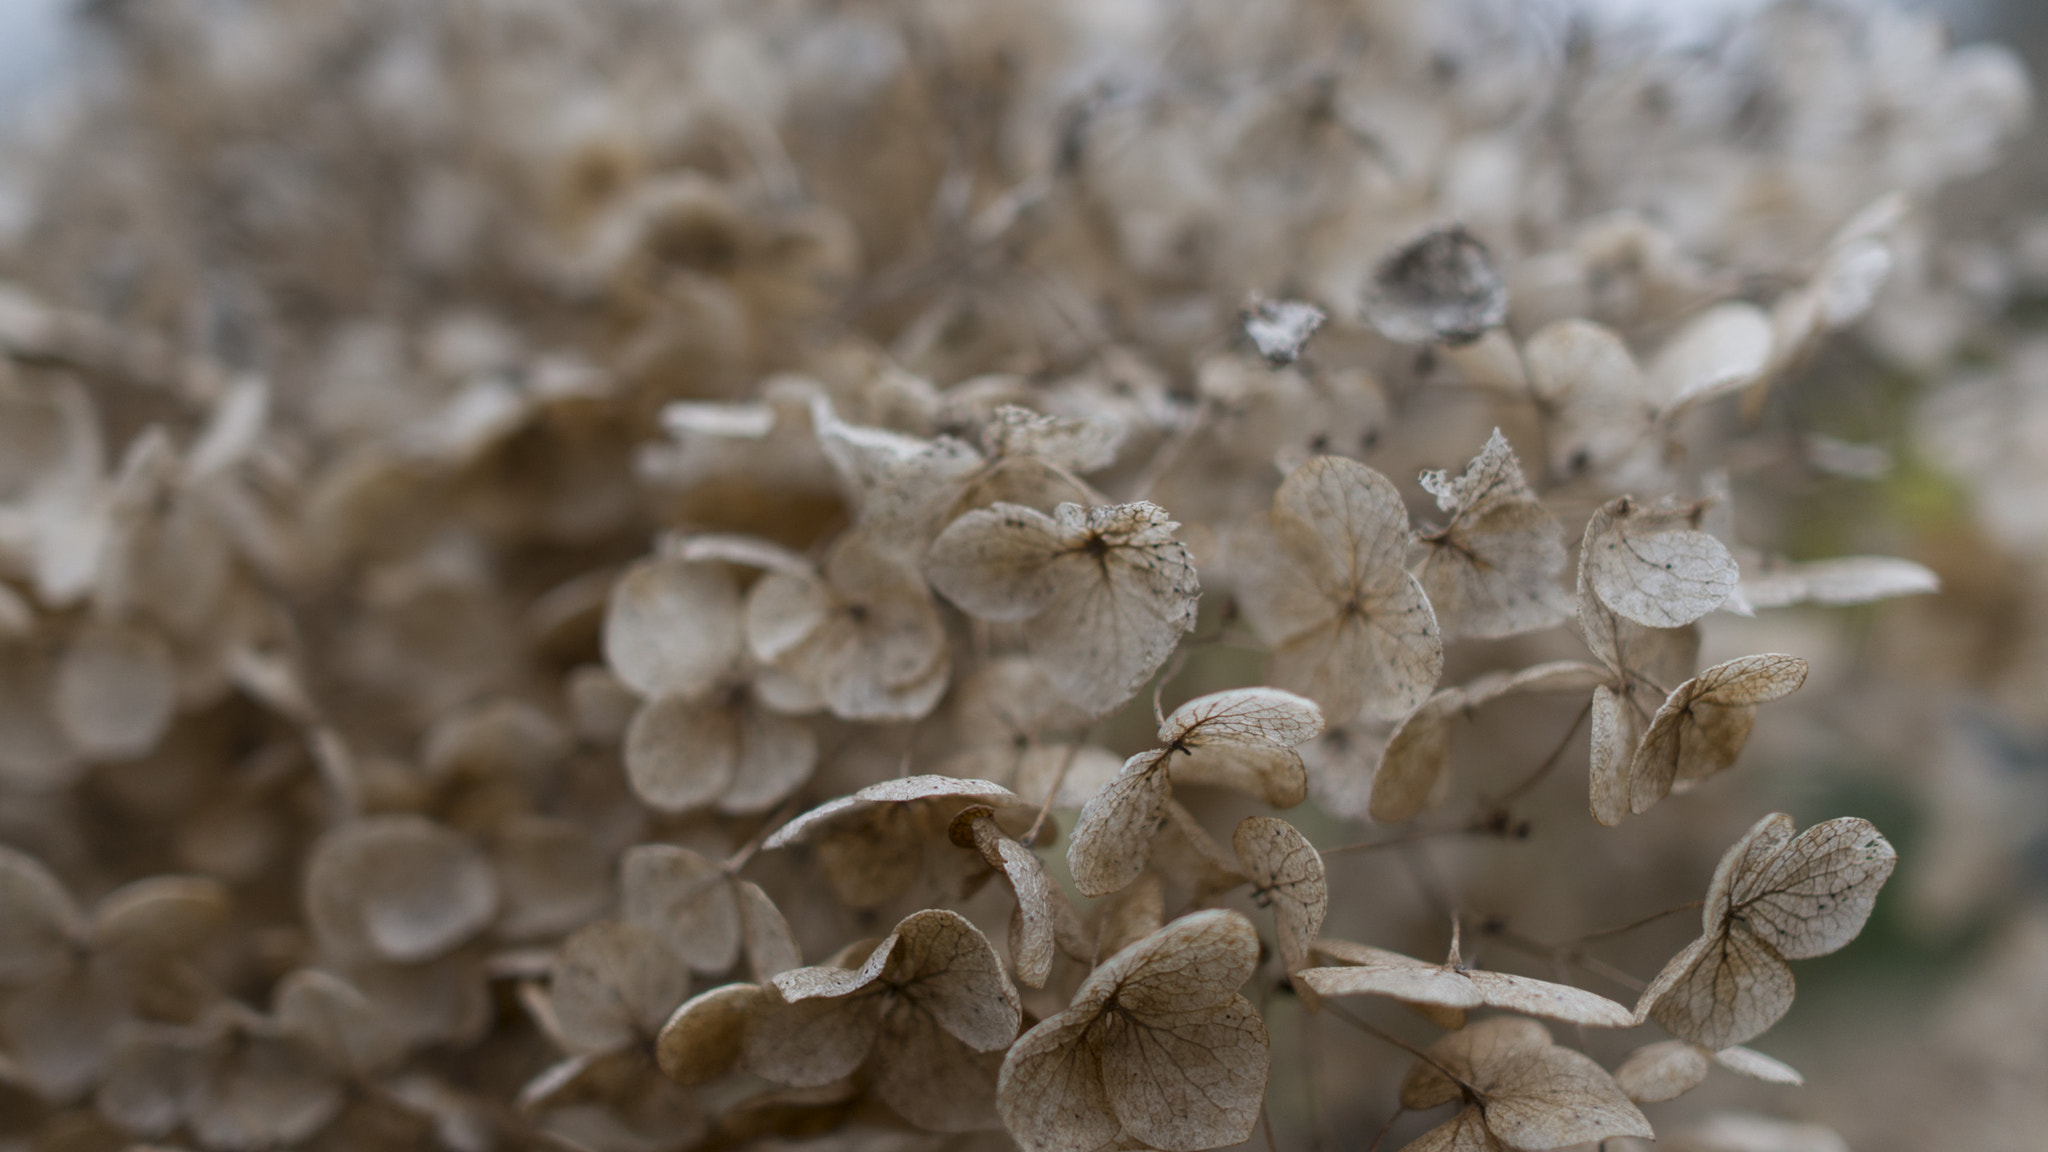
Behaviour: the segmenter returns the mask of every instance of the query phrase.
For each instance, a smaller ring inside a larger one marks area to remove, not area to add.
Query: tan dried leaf
[[[1702,936],[1672,959],[1637,1002],[1636,1019],[1653,1019],[1675,1036],[1717,1051],[1746,1041],[1764,1032],[1789,1010],[1795,987],[1787,960],[1821,956],[1840,948],[1859,933],[1897,859],[1892,847],[1866,820],[1845,817],[1819,824],[1794,837],[1791,817],[1778,813],[1765,817],[1723,856],[1705,901]]]
[[[1627,768],[1630,811],[1641,815],[1676,787],[1697,781],[1729,768],[1739,756],[1754,720],[1755,705],[1782,697],[1797,689],[1806,679],[1807,664],[1790,655],[1766,654],[1735,659],[1709,668],[1674,689],[1653,718]]]
[[[1259,952],[1257,935],[1242,914],[1213,909],[1181,918],[1119,952],[1083,981],[1070,1007],[1040,1023],[1012,1046],[1002,1068],[997,1101],[1004,1125],[1028,1152],[1091,1152],[1123,1133],[1152,1147],[1190,1152],[1236,1143],[1249,1136],[1262,1103],[1270,1056],[1265,1028],[1249,1003],[1235,991],[1255,970]]]
[[[710,691],[736,664],[742,651],[741,602],[737,583],[725,565],[657,557],[638,561],[627,569],[613,589],[605,614],[603,641],[606,662],[620,680],[645,698],[672,696],[693,699]]]
[[[1461,477],[1453,478],[1443,471],[1423,472],[1419,481],[1451,518],[1442,528],[1420,534],[1424,554],[1415,572],[1445,637],[1466,636],[1493,638],[1550,627],[1569,617],[1571,603],[1557,580],[1567,561],[1561,526],[1536,500],[1504,435],[1497,429]]]
[[[1507,319],[1507,286],[1483,243],[1460,225],[1432,229],[1389,254],[1378,263],[1361,293],[1360,306],[1364,318],[1389,339],[1406,344],[1467,344]]]
[[[1635,1022],[1630,1009],[1575,987],[1510,974],[1467,968],[1455,953],[1444,964],[1434,964],[1382,949],[1331,939],[1318,939],[1312,947],[1315,953],[1341,962],[1342,966],[1309,968],[1296,976],[1319,996],[1379,995],[1413,1004],[1461,1010],[1491,1007],[1596,1027],[1627,1027]]]
[[[1308,964],[1309,950],[1320,930],[1328,908],[1328,891],[1324,864],[1318,852],[1294,826],[1275,817],[1253,816],[1241,821],[1233,835],[1233,848],[1241,867],[1260,899],[1273,907],[1279,953],[1286,970],[1292,973]]]
[[[1624,1136],[1652,1137],[1648,1121],[1603,1069],[1584,1054],[1554,1045],[1546,1029],[1527,1019],[1503,1017],[1477,1022],[1438,1041],[1427,1051],[1433,1063],[1417,1063],[1402,1087],[1402,1104],[1412,1108],[1431,1107],[1465,1096],[1481,1110],[1485,1127],[1503,1144],[1516,1149],[1548,1149]],[[1457,1077],[1456,1084],[1436,1069],[1439,1065]]]
[[[1074,504],[1060,504],[1051,516],[1020,505],[1000,504],[962,514],[939,535],[927,557],[927,572],[936,590],[973,615],[1000,621],[1031,621],[1025,642],[1068,699],[1104,712],[1125,700],[1162,664],[1183,633],[1193,628],[1199,585],[1186,548],[1171,536],[1178,527],[1158,505],[1140,502],[1085,510]]]
[[[1271,516],[1264,522],[1272,541],[1242,546],[1239,600],[1250,622],[1274,648],[1268,660],[1268,680],[1317,701],[1330,724],[1343,724],[1362,713],[1383,720],[1405,715],[1423,702],[1442,671],[1442,640],[1434,614],[1420,583],[1404,567],[1413,538],[1400,495],[1383,475],[1350,459],[1316,456],[1289,474],[1275,494]]]
[[[1647,627],[1669,629],[1687,625],[1719,607],[1736,587],[1738,572],[1736,562],[1719,540],[1693,527],[1697,509],[1667,506],[1647,507],[1629,497],[1620,497],[1598,509],[1587,525],[1581,557],[1582,571],[1601,602],[1624,618]]]

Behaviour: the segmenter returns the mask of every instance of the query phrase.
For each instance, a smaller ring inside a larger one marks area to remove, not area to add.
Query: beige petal
[[[1161,744],[1195,746],[1203,744],[1269,745],[1290,748],[1313,739],[1323,731],[1323,716],[1313,701],[1282,690],[1255,687],[1229,690],[1196,698],[1183,704],[1163,720],[1158,733]]]
[[[1529,1021],[1508,1017],[1480,1021],[1437,1042],[1429,1051],[1433,1059],[1461,1075],[1478,1095],[1487,1126],[1502,1143],[1521,1149],[1547,1149],[1623,1136],[1652,1136],[1648,1122],[1604,1069],[1583,1054],[1553,1045],[1547,1031]],[[1404,1085],[1403,1103],[1411,1103],[1411,1090]],[[1442,1077],[1429,1068],[1430,1076],[1440,1082]]]
[[[315,842],[308,862],[305,885],[307,917],[322,942],[348,956],[368,954],[391,961],[414,962],[439,956],[489,923],[498,908],[495,874],[481,852],[457,834],[417,816],[378,816],[338,827]]]
[[[1776,951],[1739,925],[1718,935],[1703,938],[1674,958],[1639,1000],[1637,1014],[1652,1019],[1674,1036],[1716,1050],[1747,1041],[1771,1028],[1791,1007],[1795,989],[1792,971]]]
[[[731,983],[708,990],[682,1004],[665,1023],[656,1039],[655,1052],[662,1072],[680,1084],[691,1085],[713,1080],[731,1070],[739,1062],[746,1032],[755,1019],[782,1006],[773,992],[755,984]]]
[[[1328,906],[1327,881],[1323,861],[1315,849],[1293,825],[1277,818],[1254,816],[1241,821],[1233,836],[1233,849],[1259,897],[1270,901],[1273,906],[1279,953],[1287,970],[1292,973],[1307,964],[1310,946],[1320,931]]]
[[[1025,631],[1026,643],[1070,700],[1103,710],[1128,698],[1163,664],[1184,633],[1193,630],[1200,585],[1186,547],[1170,535],[1178,526],[1156,505],[1141,503],[1081,510],[1073,504],[1056,509],[1063,531],[1063,551],[1054,564],[1060,571],[1058,591]]]
[[[801,720],[772,712],[749,703],[740,707],[738,728],[739,756],[731,782],[716,804],[721,813],[751,815],[769,811],[809,780],[817,762],[817,742],[811,727]]]
[[[634,563],[619,579],[608,604],[603,633],[606,662],[624,683],[644,697],[677,696],[692,699],[707,691],[728,673],[741,653],[741,603],[737,584],[728,569],[720,564],[653,558]]]
[[[283,1035],[309,1047],[336,1069],[354,1075],[374,1075],[388,1070],[403,1055],[401,1036],[387,1025],[377,1006],[357,988],[337,975],[316,969],[299,969],[284,976],[273,994],[274,1013]]]
[[[719,864],[689,849],[663,844],[647,844],[627,849],[620,861],[621,917],[654,933],[694,971],[712,975],[732,968],[741,944],[741,913],[733,887]]]
[[[953,521],[937,538],[926,558],[926,571],[934,589],[974,616],[997,621],[1024,621],[1044,610],[1059,592],[1067,571],[1058,563],[1068,546],[1058,523],[1048,514],[1021,505],[999,504],[970,512]]]
[[[69,960],[73,938],[82,931],[81,917],[65,886],[36,859],[5,845],[0,845],[0,922],[8,927],[0,936],[0,981],[9,984],[27,983],[55,973]]]
[[[758,885],[748,881],[734,881],[732,888],[737,900],[743,946],[756,979],[765,981],[801,965],[801,954],[793,938],[786,920],[770,898]]]
[[[1072,830],[1067,856],[1070,873],[1078,890],[1085,896],[1104,896],[1133,882],[1146,868],[1153,838],[1166,821],[1171,786],[1163,753],[1143,753],[1127,762],[1120,775],[1086,804]]]
[[[976,849],[987,864],[1004,872],[1016,899],[1016,913],[1011,922],[1011,959],[1019,981],[1028,987],[1042,988],[1049,977],[1055,957],[1058,928],[1062,910],[1071,918],[1072,912],[1065,897],[1035,852],[1003,834],[993,817],[993,809],[978,807],[965,810],[953,821],[950,833],[955,844]]]
[[[782,826],[764,842],[764,849],[774,849],[827,837],[837,825],[857,820],[862,815],[884,806],[930,802],[941,808],[954,805],[947,815],[974,804],[984,804],[1000,810],[1022,804],[1018,797],[1008,789],[985,780],[929,775],[919,775],[892,779],[864,787],[849,796],[836,799],[800,815]]]
[[[211,1148],[242,1149],[292,1145],[317,1133],[342,1109],[345,1099],[341,1083],[292,1044],[255,1036],[241,1043],[204,1082],[190,1104],[189,1126],[200,1144]]]
[[[611,901],[608,853],[594,844],[588,830],[576,820],[523,815],[507,821],[497,829],[491,850],[503,903],[493,932],[502,939],[521,940],[557,937],[595,918]]]
[[[972,1049],[985,1052],[1005,1049],[1016,1037],[1021,1017],[1019,999],[987,938],[965,918],[948,910],[934,909],[918,912],[898,923],[895,932],[900,940],[883,976],[903,997]]]
[[[1611,330],[1585,319],[1566,319],[1538,330],[1521,349],[1531,388],[1544,406],[1551,472],[1563,479],[1601,472],[1621,461],[1645,439],[1651,424],[1643,379],[1625,343]]]
[[[1089,1034],[1099,1018],[1092,1008],[1067,1010],[1045,1020],[1021,1036],[1005,1056],[998,1081],[997,1107],[1005,1128],[1026,1152],[1094,1152],[1116,1138],[1123,1128],[1106,1090],[1099,1047]]]
[[[156,635],[141,630],[91,627],[72,637],[58,660],[53,684],[52,713],[69,741],[83,754],[100,759],[129,759],[153,748],[171,721],[177,704],[177,679],[171,651]]]
[[[136,959],[163,957],[196,949],[226,924],[232,912],[233,898],[225,885],[208,877],[165,875],[132,882],[103,897],[94,908],[89,935],[95,949],[120,953]]]
[[[1333,996],[1367,994],[1455,1009],[1494,1007],[1596,1027],[1627,1027],[1635,1023],[1631,1009],[1578,988],[1511,974],[1464,968],[1457,964],[1436,965],[1372,947],[1325,939],[1315,942],[1315,952],[1345,962],[1347,966],[1309,969],[1298,975],[1316,994]]]
[[[1754,607],[1760,609],[1806,603],[1827,606],[1867,603],[1895,597],[1933,593],[1940,589],[1940,579],[1932,570],[1908,560],[1873,556],[1854,556],[1802,563],[1784,563],[1745,572],[1737,590]]]
[[[1448,765],[1452,722],[1465,708],[1469,699],[1463,689],[1450,688],[1438,692],[1401,722],[1387,742],[1374,773],[1369,811],[1373,820],[1385,823],[1399,823],[1413,818],[1429,804]]]
[[[1505,322],[1508,302],[1506,284],[1483,243],[1461,226],[1453,225],[1430,230],[1387,255],[1376,266],[1361,294],[1360,309],[1366,320],[1390,340],[1408,344],[1465,344]]]
[[[1731,893],[1744,925],[1789,960],[1829,955],[1854,939],[1868,919],[1878,893],[1896,866],[1897,852],[1867,820],[1844,817],[1813,826],[1789,842],[1753,884],[1738,884]]]
[[[1745,1047],[1735,1046],[1713,1053],[1713,1061],[1746,1077],[1771,1083],[1796,1086],[1805,1084],[1804,1077],[1788,1065],[1764,1054]]]
[[[1445,636],[1499,637],[1550,627],[1570,616],[1570,603],[1558,581],[1567,559],[1561,526],[1536,500],[1505,437],[1497,428],[1477,458],[1455,479],[1443,472],[1423,472],[1420,481],[1451,519],[1442,529],[1420,536],[1425,552],[1415,574]]]
[[[1654,1043],[1633,1051],[1614,1072],[1614,1080],[1630,1100],[1640,1103],[1662,1102],[1677,1098],[1703,1082],[1711,1069],[1711,1053],[1681,1039]]]
[[[962,483],[984,464],[972,446],[946,436],[929,441],[884,429],[850,424],[839,419],[828,402],[821,397],[812,403],[812,417],[819,444],[837,472],[855,509],[858,523],[886,547],[912,550],[929,537]]]
[[[983,445],[993,457],[1034,456],[1081,474],[1094,471],[1112,464],[1125,428],[1104,418],[1043,415],[1010,404],[997,407],[980,432]]]
[[[1740,658],[1713,666],[1673,690],[1646,730],[1628,768],[1630,809],[1640,815],[1671,791],[1674,783],[1704,779],[1731,766],[1740,753],[1754,719],[1754,704],[1780,698],[1801,686],[1807,674],[1807,663],[1794,656],[1770,654]]]
[[[598,921],[574,933],[565,942],[551,970],[550,987],[554,1016],[562,1037],[581,1051],[598,1052],[623,1047],[642,1038],[652,1038],[688,994],[689,976],[683,963],[654,932],[628,921]]]
[[[849,1075],[869,1057],[880,1029],[875,993],[845,997],[824,997],[766,1006],[742,1034],[740,1067],[772,1081],[794,1087],[818,1087]],[[783,978],[810,970],[798,969]]]
[[[1100,1020],[1103,1084],[1116,1115],[1130,1135],[1164,1152],[1193,1152],[1237,1143],[1249,1138],[1263,1103],[1270,1063],[1270,1048],[1266,1028],[1252,1005],[1239,995],[1219,1004],[1165,1011],[1163,1005],[1106,1014]],[[1171,984],[1148,971],[1145,978],[1160,985]]]
[[[996,1050],[984,1052],[962,1041],[930,1014],[905,1003],[892,1006],[883,1016],[870,1067],[875,1093],[901,1116],[922,1129],[943,1132],[965,1132],[997,1128],[996,1087],[1002,1051],[1009,1046],[1009,1037]]]
[[[1660,346],[1645,371],[1647,387],[1663,417],[1746,387],[1759,379],[1770,365],[1775,342],[1770,317],[1752,304],[1733,302],[1713,306],[1690,320]]]
[[[1286,808],[1300,804],[1307,796],[1307,774],[1301,756],[1292,748],[1227,744],[1196,744],[1187,755],[1170,760],[1170,776],[1176,784],[1227,787],[1256,796],[1273,807]]]
[[[1402,1152],[1503,1152],[1504,1147],[1486,1126],[1482,1109],[1475,1104],[1465,1106],[1450,1120],[1430,1130],[1403,1147]]]
[[[635,715],[625,735],[623,757],[628,779],[636,796],[660,812],[678,813],[711,805],[731,786],[741,752],[739,718],[721,704],[697,703],[676,695],[650,699]]]
[[[1212,909],[1183,916],[1111,957],[1091,974],[1074,996],[1077,1004],[1113,993],[1125,1012],[1148,1018],[1155,1012],[1167,1017],[1229,1002],[1255,971],[1260,951],[1257,933],[1245,916],[1233,911]]]
[[[1484,1005],[1536,1016],[1590,1026],[1616,1028],[1632,1026],[1633,1010],[1608,999],[1575,987],[1499,972],[1468,970],[1462,974],[1478,988]]]
[[[1588,523],[1581,556],[1582,569],[1602,602],[1622,617],[1651,628],[1674,628],[1684,626],[1719,607],[1737,585],[1738,568],[1725,546],[1709,534],[1686,526],[1690,518],[1684,510],[1647,507],[1628,497],[1621,497],[1600,508]]]
[[[1147,872],[1125,887],[1111,894],[1103,900],[1098,920],[1095,947],[1077,958],[1093,963],[1097,959],[1115,956],[1131,945],[1159,930],[1164,925],[1164,881],[1156,872]]]

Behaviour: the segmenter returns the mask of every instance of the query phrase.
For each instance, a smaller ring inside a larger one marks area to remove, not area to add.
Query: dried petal
[[[669,1018],[656,1039],[656,1053],[662,1073],[684,1085],[706,1082],[730,1071],[740,1059],[745,1033],[754,1020],[779,1002],[772,991],[755,984],[734,983],[715,987],[687,1001]]]
[[[36,859],[5,845],[0,845],[0,923],[7,927],[0,935],[0,983],[14,984],[31,982],[58,971],[69,960],[71,943],[82,929],[79,912],[63,884]]]
[[[1425,553],[1415,572],[1445,635],[1492,638],[1545,628],[1563,621],[1570,613],[1570,604],[1557,580],[1565,565],[1566,549],[1559,524],[1535,499],[1505,438],[1498,428],[1462,476],[1454,479],[1443,472],[1424,472],[1419,480],[1451,518],[1444,527],[1419,537]]]
[[[367,954],[398,962],[413,962],[439,956],[489,923],[497,908],[496,877],[483,855],[457,834],[416,816],[379,816],[340,826],[315,842],[307,869],[305,901],[308,919],[324,944],[349,957]]]
[[[1719,304],[1692,318],[1661,346],[1644,373],[1648,389],[1663,418],[1705,401],[1743,388],[1759,379],[1771,362],[1775,339],[1770,318],[1755,306],[1740,302]]]
[[[1405,508],[1392,484],[1374,470],[1342,457],[1317,457],[1291,472],[1275,495],[1270,525],[1276,546],[1241,557],[1240,603],[1257,630],[1275,646],[1266,672],[1273,684],[1316,700],[1330,724],[1343,724],[1361,713],[1390,720],[1420,706],[1442,670],[1442,643],[1436,619],[1420,585],[1404,566],[1412,539]]]
[[[728,569],[721,564],[688,562],[658,557],[637,562],[626,570],[614,587],[606,613],[603,634],[606,662],[622,681],[642,696],[695,698],[710,690],[733,666],[741,654],[740,598],[737,584]]]
[[[1530,1021],[1509,1017],[1484,1020],[1447,1036],[1428,1049],[1432,1060],[1454,1072],[1477,1097],[1486,1126],[1500,1142],[1517,1149],[1547,1149],[1602,1140],[1616,1136],[1652,1136],[1648,1121],[1601,1067],[1579,1052],[1553,1045],[1546,1030]],[[1418,1063],[1402,1091],[1405,1106],[1430,1106],[1447,1098],[1426,1085],[1450,1086],[1432,1066]]]
[[[1895,597],[1930,593],[1940,590],[1939,576],[1924,566],[1902,559],[1872,556],[1854,556],[1794,564],[1786,563],[1745,572],[1737,590],[1752,606],[1760,609],[1807,603],[1828,606],[1866,603]]]
[[[1032,651],[1067,698],[1105,710],[1128,698],[1162,664],[1182,634],[1193,627],[1199,586],[1186,548],[1171,537],[1177,526],[1157,505],[1141,502],[1086,510],[1075,504],[1060,504],[1052,517],[1020,505],[1000,504],[966,513],[946,528],[930,550],[927,570],[934,588],[967,611],[990,620],[1033,621],[1025,636]]]
[[[1322,858],[1302,834],[1289,823],[1272,817],[1254,816],[1241,821],[1233,836],[1233,847],[1244,872],[1260,896],[1272,902],[1281,960],[1290,973],[1304,966],[1327,912],[1328,896],[1326,876]]]
[[[1675,689],[1656,713],[1627,769],[1631,811],[1641,814],[1670,792],[1675,784],[1703,779],[1731,767],[1740,752],[1754,719],[1754,705],[1787,695],[1803,684],[1808,670],[1805,661],[1788,655],[1770,654],[1734,659],[1707,669]]]
[[[1662,1102],[1677,1098],[1704,1081],[1711,1068],[1711,1053],[1681,1039],[1654,1043],[1633,1051],[1614,1072],[1614,1081],[1631,1100],[1640,1103]]]
[[[1326,939],[1315,941],[1315,952],[1344,962],[1344,966],[1306,969],[1296,975],[1318,995],[1381,995],[1411,1003],[1455,1009],[1494,1007],[1596,1027],[1629,1027],[1634,1021],[1630,1009],[1584,990],[1527,977],[1468,968],[1456,959],[1437,965],[1373,947]]]
[[[741,942],[741,913],[732,883],[717,863],[689,849],[663,844],[646,844],[627,849],[620,861],[621,917],[658,935],[692,970],[711,975],[729,970],[737,958]]]
[[[1460,225],[1431,230],[1382,259],[1365,285],[1360,306],[1364,317],[1388,339],[1411,344],[1466,344],[1506,320],[1507,287],[1484,245]]]
[[[1326,320],[1326,314],[1314,305],[1303,301],[1287,300],[1268,300],[1259,302],[1244,315],[1244,331],[1260,355],[1273,367],[1281,367],[1298,360],[1310,338]]]
[[[688,996],[689,976],[682,962],[654,932],[629,921],[598,921],[569,936],[551,970],[550,987],[554,1015],[561,1037],[578,1051],[597,1052],[613,1050],[655,1035],[673,1011]]]
[[[71,743],[86,755],[102,759],[128,759],[152,749],[170,723],[177,701],[176,671],[169,648],[152,634],[140,630],[93,627],[74,635],[56,665],[51,711]]]
[[[1552,473],[1566,478],[1605,471],[1628,456],[1645,439],[1651,424],[1643,379],[1625,343],[1611,330],[1585,319],[1568,319],[1553,323],[1534,333],[1521,350],[1531,388],[1544,407]]]
[[[1171,792],[1166,753],[1151,752],[1132,757],[1124,766],[1119,776],[1086,804],[1072,830],[1067,857],[1072,880],[1083,895],[1098,896],[1116,891],[1135,881],[1149,862],[1152,839],[1166,821]]]
[[[1725,546],[1709,534],[1685,526],[1692,514],[1684,509],[1647,508],[1625,496],[1608,503],[1595,513],[1587,526],[1581,558],[1582,569],[1602,603],[1627,619],[1652,628],[1674,628],[1686,625],[1720,606],[1737,585],[1738,568]]]

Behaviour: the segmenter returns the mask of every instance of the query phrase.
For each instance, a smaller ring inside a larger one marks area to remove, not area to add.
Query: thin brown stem
[[[1495,807],[1504,807],[1527,793],[1542,782],[1561,760],[1580,727],[1591,714],[1592,704],[1590,700],[1576,716],[1555,747],[1539,766],[1515,785],[1495,802]]]
[[[1050,784],[1040,809],[1021,840],[1027,846],[1035,846],[1037,838],[1048,818],[1049,814],[1081,747],[1091,741],[1100,723],[1092,725],[1068,746],[1067,752],[1053,780]]]
[[[1401,1116],[1408,1110],[1404,1107],[1397,1104],[1396,1108],[1377,1132],[1367,1147],[1366,1152],[1375,1152],[1384,1138]]]
[[[1624,934],[1637,928],[1675,914],[1701,908],[1705,901],[1692,901],[1653,913],[1618,927],[1587,934],[1567,943],[1567,946],[1576,946]]]
[[[1365,841],[1318,850],[1320,855],[1326,857],[1336,854],[1370,851],[1411,844],[1439,837],[1472,834],[1488,831],[1490,826],[1485,822],[1476,820],[1464,824],[1415,830],[1404,834],[1372,841]]]
[[[794,816],[800,798],[792,796],[776,809],[754,834],[722,864],[722,871],[729,876],[735,876],[758,851],[767,838]]]

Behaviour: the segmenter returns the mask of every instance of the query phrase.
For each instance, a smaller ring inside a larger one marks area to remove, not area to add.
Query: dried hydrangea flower
[[[1257,795],[1277,807],[1290,807],[1306,797],[1306,772],[1295,746],[1314,738],[1322,729],[1322,714],[1311,701],[1274,688],[1251,688],[1216,693],[1186,702],[1162,720],[1159,730],[1160,748],[1131,757],[1116,777],[1087,803],[1074,827],[1067,857],[1075,885],[1084,895],[1100,896],[1124,887],[1145,871],[1154,837],[1169,819],[1173,780],[1229,786]]]
[[[970,613],[989,620],[1027,622],[1027,646],[1069,699],[1106,711],[1129,697],[1165,661],[1183,633],[1193,628],[1199,586],[1186,548],[1171,536],[1178,525],[1157,505],[1141,502],[1088,509],[1063,503],[1050,516],[1027,507],[1001,504],[963,514],[940,534],[927,557],[927,572],[936,590]]]
[[[914,883],[921,869],[926,842],[945,835],[952,819],[963,809],[978,804],[1010,811],[1024,806],[1015,793],[987,781],[936,776],[912,776],[876,783],[797,816],[771,834],[762,847],[771,850],[799,843],[814,843],[834,892],[852,907],[875,907]]]
[[[1456,479],[1442,471],[1424,472],[1419,481],[1450,517],[1445,526],[1420,533],[1418,540],[1425,552],[1415,571],[1444,635],[1492,638],[1550,627],[1569,617],[1571,605],[1557,579],[1567,559],[1560,526],[1535,498],[1505,437],[1497,428],[1478,455]]]
[[[1428,1050],[1428,1062],[1417,1062],[1402,1085],[1401,1104],[1419,1110],[1461,1101],[1460,1113],[1406,1147],[1430,1152],[1473,1149],[1551,1149],[1623,1136],[1651,1137],[1648,1121],[1599,1065],[1578,1051],[1556,1046],[1542,1024],[1516,1017],[1499,1017],[1472,1024],[1441,1039]]]
[[[934,708],[950,681],[951,653],[939,611],[917,570],[859,531],[838,539],[817,574],[766,573],[749,592],[745,615],[747,641],[754,658],[808,686],[837,717],[866,721],[915,720]]]
[[[1702,936],[1675,956],[1638,1000],[1636,1019],[1652,1019],[1677,1037],[1716,1051],[1746,1042],[1771,1027],[1791,1007],[1795,981],[1786,960],[1810,958],[1834,952],[1859,934],[1896,862],[1896,851],[1865,819],[1841,818],[1816,825],[1795,836],[1792,819],[1781,812],[1763,818],[1727,851],[1716,870],[1705,901]]]
[[[488,925],[499,906],[496,877],[482,852],[457,833],[418,816],[396,815],[366,818],[329,831],[315,846],[306,868],[305,913],[322,945],[344,959],[372,958],[408,964],[441,956]]]
[[[1782,653],[1741,657],[1710,667],[1675,688],[1651,720],[1627,769],[1630,810],[1640,815],[1676,788],[1688,787],[1731,766],[1739,754],[1754,720],[1755,705],[1785,696],[1804,683],[1808,667],[1803,660]]]
[[[692,1054],[692,1048],[731,1058],[738,1066],[773,1081],[798,1087],[822,1086],[867,1066],[877,1095],[911,1123],[937,1131],[970,1131],[992,1123],[995,1087],[989,1063],[978,1054],[1001,1052],[1014,1040],[1022,1016],[1017,997],[988,941],[968,922],[949,910],[926,910],[906,918],[853,968],[815,967],[788,970],[755,992],[713,990],[681,1007],[662,1034],[663,1066],[696,1078],[719,1073],[722,1060]]]
[[[1082,983],[1069,1007],[1032,1028],[1011,1047],[1002,1068],[997,1101],[1006,1129],[1027,1152],[1090,1152],[1124,1135],[1150,1147],[1188,1152],[1234,1144],[1250,1136],[1264,1095],[1270,1054],[1266,1030],[1254,1007],[1236,991],[1253,973],[1259,953],[1257,934],[1241,914],[1213,909],[1183,917],[1116,953]]]
[[[728,868],[687,848],[664,844],[643,844],[628,849],[620,859],[620,916],[658,935],[693,971],[712,975],[730,970],[743,951],[757,979],[764,981],[802,962],[783,914],[758,884],[735,877]]]
[[[1009,952],[1019,982],[1030,988],[1043,988],[1049,979],[1059,940],[1064,934],[1071,942],[1081,937],[1080,923],[1065,895],[1034,851],[1004,833],[995,819],[995,810],[983,804],[963,809],[951,822],[948,835],[957,846],[976,850],[987,865],[1005,875],[1016,901],[1010,923]]]
[[[1265,529],[1240,544],[1238,600],[1259,634],[1274,645],[1266,675],[1275,685],[1316,700],[1332,724],[1343,724],[1361,713],[1384,720],[1406,714],[1422,703],[1441,673],[1443,656],[1441,631],[1422,586],[1404,567],[1413,538],[1405,507],[1393,485],[1377,472],[1353,460],[1318,456],[1292,471],[1277,490]]]

